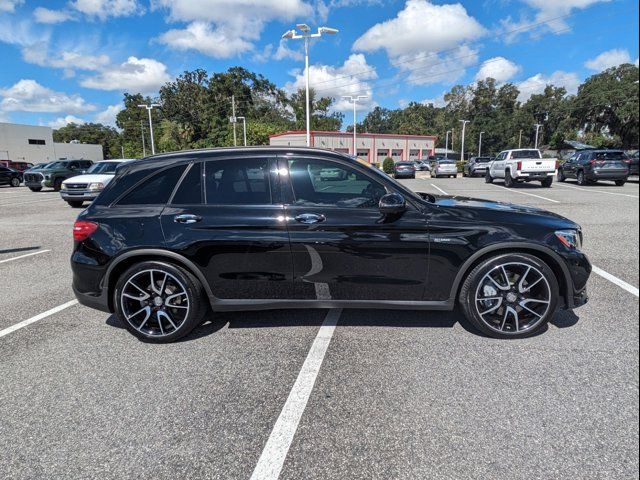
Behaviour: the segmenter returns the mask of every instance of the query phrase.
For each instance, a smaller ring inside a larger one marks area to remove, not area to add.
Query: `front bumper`
[[[61,190],[60,193],[62,199],[66,201],[93,201],[99,195],[100,191],[96,191],[80,190],[82,191],[74,190]]]

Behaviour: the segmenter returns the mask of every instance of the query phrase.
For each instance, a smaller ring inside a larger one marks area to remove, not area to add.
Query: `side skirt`
[[[287,309],[320,308],[337,308],[368,309],[375,308],[405,310],[430,310],[449,311],[453,310],[456,302],[450,300],[444,301],[370,301],[328,300],[275,300],[269,299],[261,300],[227,299],[223,300],[219,299],[214,300],[210,298],[213,311],[245,311]]]

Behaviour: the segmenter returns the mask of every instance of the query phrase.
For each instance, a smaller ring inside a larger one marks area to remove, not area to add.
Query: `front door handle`
[[[327,219],[323,214],[306,213],[296,215],[295,219],[297,222],[305,224],[314,224],[323,222]]]
[[[187,224],[191,224],[199,222],[202,220],[202,217],[196,215],[190,214],[182,214],[174,217],[174,222],[178,223]]]

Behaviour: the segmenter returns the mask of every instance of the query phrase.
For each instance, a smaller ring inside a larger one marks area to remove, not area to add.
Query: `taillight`
[[[81,241],[85,240],[91,236],[98,228],[98,224],[93,222],[83,221],[79,220],[74,223],[73,230],[73,235],[74,241]]]
[[[517,170],[520,171],[522,170],[522,165],[523,165],[522,161],[518,161],[517,164]]]

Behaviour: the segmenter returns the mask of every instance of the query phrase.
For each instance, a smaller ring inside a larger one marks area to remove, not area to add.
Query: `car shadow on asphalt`
[[[38,246],[34,246],[32,247],[28,247],[16,248],[10,249],[0,250],[0,254],[16,253],[23,252],[38,250],[42,247]]]
[[[304,327],[320,327],[326,315],[327,309],[307,309],[303,310],[276,310],[209,313],[201,325],[197,327],[187,336],[178,341],[187,342],[209,336],[226,327],[231,329],[287,328]],[[388,327],[412,329],[434,328],[445,329],[452,329],[457,323],[468,332],[479,337],[491,338],[477,329],[470,323],[458,308],[452,311],[443,312],[433,311],[364,309],[344,309],[337,325],[343,327]],[[560,329],[574,327],[580,318],[572,311],[559,311],[549,323]],[[115,315],[110,315],[106,321],[107,325],[117,328],[124,328]],[[546,326],[535,333],[532,337],[543,335],[550,326]]]

